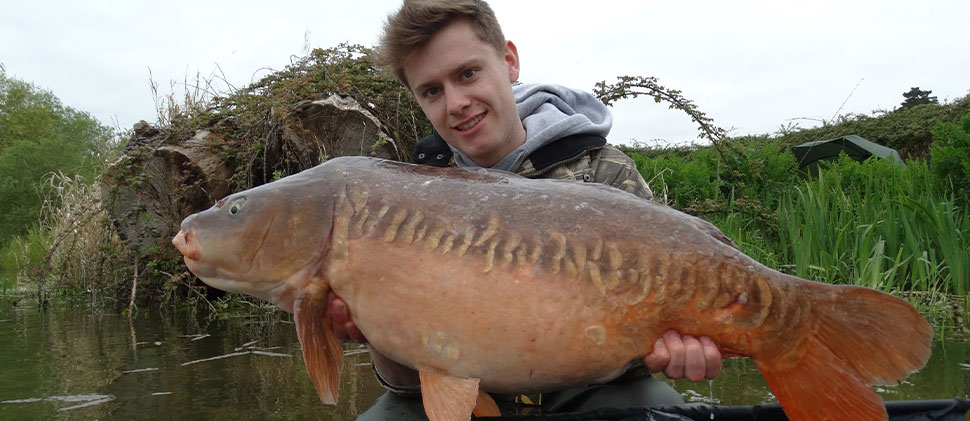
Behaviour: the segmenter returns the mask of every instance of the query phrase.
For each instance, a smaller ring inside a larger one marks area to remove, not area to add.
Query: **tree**
[[[924,91],[916,87],[912,87],[909,91],[903,94],[905,100],[901,104],[901,109],[909,108],[917,105],[928,104],[938,104],[937,97],[929,95],[933,92],[930,90]]]
[[[114,139],[111,130],[86,113],[64,106],[54,94],[23,81],[8,77],[0,71],[0,199],[0,245],[14,235],[22,234],[36,222],[44,198],[50,194],[52,188],[46,180],[49,174],[59,171],[69,176],[82,175],[91,181],[103,166],[104,154],[112,148]]]

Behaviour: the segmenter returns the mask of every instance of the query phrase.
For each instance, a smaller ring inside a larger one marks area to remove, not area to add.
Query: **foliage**
[[[283,70],[273,73],[250,85],[229,94],[212,98],[205,106],[206,110],[201,113],[201,102],[191,93],[186,94],[186,104],[180,108],[176,106],[160,107],[170,124],[168,128],[170,141],[185,139],[190,130],[204,127],[222,132],[228,141],[222,148],[231,165],[238,168],[239,178],[232,180],[235,189],[240,190],[271,181],[274,176],[287,175],[306,169],[305,158],[296,153],[301,149],[287,147],[280,133],[279,121],[300,101],[326,98],[334,94],[351,97],[379,120],[383,128],[401,147],[405,159],[419,139],[431,132],[431,126],[408,90],[400,82],[379,70],[374,63],[371,49],[360,45],[342,44],[334,48],[313,50],[306,56],[298,59]],[[282,156],[268,156],[267,151],[275,145],[282,151]]]
[[[0,72],[0,197],[4,198],[0,203],[0,244],[36,225],[44,197],[50,194],[53,187],[46,182],[46,175],[58,171],[71,175],[80,174],[90,179],[102,169],[104,161],[114,146],[111,132],[87,114],[62,105],[54,95],[25,82],[7,77]]]
[[[970,215],[962,212],[949,200],[943,200],[934,193],[933,180],[926,164],[920,161],[911,162],[906,168],[900,168],[888,160],[871,159],[861,164],[844,156],[835,165],[822,171],[817,179],[807,180],[782,201],[778,210],[781,261],[791,262],[795,274],[801,277],[835,283],[850,283],[885,290],[945,291],[963,296],[970,291],[970,263],[965,259],[970,252]]]
[[[871,115],[853,114],[839,116],[836,121],[830,122],[814,128],[801,128],[796,125],[784,127],[775,134],[774,138],[788,147],[811,141],[837,138],[842,136],[855,134],[873,142],[896,149],[904,159],[927,157],[933,138],[931,131],[937,121],[958,124],[961,116],[970,111],[970,94],[946,104],[927,104],[899,109],[894,112],[874,111]]]
[[[630,76],[619,76],[617,82],[613,84],[607,84],[605,80],[596,83],[593,93],[598,99],[608,106],[621,99],[634,98],[641,96],[651,97],[656,103],[667,102],[670,109],[681,110],[688,115],[692,121],[698,124],[699,138],[710,141],[712,145],[719,147],[722,139],[726,133],[724,129],[715,125],[712,119],[704,113],[690,100],[684,97],[681,91],[660,86],[656,77]],[[723,147],[731,148],[730,144]]]
[[[654,190],[656,196],[665,203],[686,212],[712,218],[716,215],[743,213],[758,223],[756,230],[769,229],[763,235],[772,236],[774,212],[781,196],[792,184],[796,173],[794,156],[781,148],[777,142],[758,140],[737,141],[726,141],[735,153],[720,154],[713,148],[697,148],[686,157],[679,148],[665,153],[655,153],[651,159],[636,152],[630,152],[638,169]]]
[[[31,273],[21,269],[26,268],[36,268],[41,266],[46,252],[51,242],[51,238],[47,233],[36,228],[31,228],[25,233],[14,237],[0,248],[0,286],[4,291],[4,295],[9,291],[26,292],[31,284]]]
[[[962,116],[960,125],[940,122],[935,125],[932,131],[935,142],[931,147],[931,168],[939,186],[947,193],[954,195],[964,208],[970,210],[970,112]]]
[[[905,99],[900,105],[903,110],[917,105],[930,104],[938,104],[937,97],[929,95],[933,92],[931,91],[926,91],[922,90],[917,87],[913,87],[907,92],[902,94]]]

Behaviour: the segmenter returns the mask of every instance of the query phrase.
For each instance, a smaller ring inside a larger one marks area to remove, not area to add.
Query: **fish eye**
[[[242,209],[244,201],[242,200],[238,200],[234,202],[233,202],[229,210],[229,214],[231,215],[235,215]]]

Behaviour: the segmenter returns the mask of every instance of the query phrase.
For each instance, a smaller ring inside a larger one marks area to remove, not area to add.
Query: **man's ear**
[[[504,56],[503,58],[508,66],[509,76],[510,82],[514,82],[518,80],[520,68],[520,64],[516,46],[512,41],[506,41]]]

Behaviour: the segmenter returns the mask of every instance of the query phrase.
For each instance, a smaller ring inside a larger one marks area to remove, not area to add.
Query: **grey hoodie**
[[[593,134],[606,137],[612,127],[612,117],[607,107],[590,93],[552,84],[523,84],[512,88],[519,115],[526,130],[526,141],[491,168],[514,172],[530,154],[539,148],[564,137],[577,134]],[[476,163],[464,154],[452,147],[456,163],[459,167],[478,167]]]

